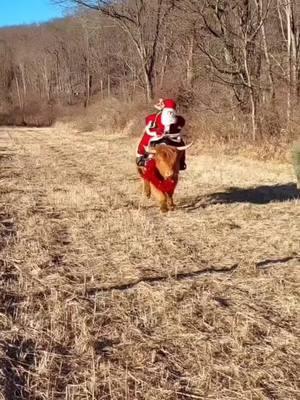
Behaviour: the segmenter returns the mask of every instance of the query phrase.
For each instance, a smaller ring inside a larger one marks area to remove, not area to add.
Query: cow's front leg
[[[160,206],[160,210],[162,213],[166,213],[168,210],[167,198],[166,194],[157,189],[153,184],[150,184],[151,190],[151,192],[153,196],[158,202]]]
[[[148,181],[144,180],[143,185],[143,192],[146,197],[149,198],[151,197],[151,190],[150,183]]]
[[[160,210],[163,214],[164,213],[168,212],[169,208],[168,209],[167,196],[165,193],[158,191],[158,198],[160,206]]]
[[[168,210],[174,211],[173,210],[175,209],[176,205],[174,204],[173,197],[172,195],[166,195],[167,199],[167,204]]]
[[[160,211],[163,213],[165,213],[169,211],[169,209],[167,201],[167,196],[164,195],[164,199],[163,197],[160,201]]]

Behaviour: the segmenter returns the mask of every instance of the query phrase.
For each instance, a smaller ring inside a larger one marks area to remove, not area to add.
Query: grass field
[[[162,216],[153,201],[141,198],[141,184],[137,177],[134,161],[136,140],[120,135],[105,135],[98,132],[79,134],[63,126],[50,129],[0,129],[0,399],[135,400],[183,400],[196,399],[231,400],[294,400],[300,398],[299,375],[300,368],[299,333],[300,200],[292,165],[257,161],[235,157],[196,154],[188,156],[188,170],[183,173],[175,196],[177,211]]]

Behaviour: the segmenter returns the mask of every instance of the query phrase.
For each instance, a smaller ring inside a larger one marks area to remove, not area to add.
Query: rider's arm
[[[146,118],[146,123],[145,132],[150,136],[154,137],[158,135],[161,135],[165,132],[162,132],[161,127],[160,128],[156,122],[156,115],[151,115]]]
[[[158,136],[156,135],[160,132],[159,131],[158,127],[153,126],[153,122],[149,122],[146,126],[145,128],[145,132],[150,136]]]

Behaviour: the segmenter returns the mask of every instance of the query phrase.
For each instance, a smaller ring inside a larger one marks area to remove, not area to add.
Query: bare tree
[[[278,5],[284,10],[286,22],[286,33],[285,37],[286,41],[287,57],[288,63],[287,61],[288,68],[287,72],[288,80],[287,109],[287,130],[290,131],[290,126],[292,114],[293,103],[295,100],[297,93],[297,86],[299,89],[299,82],[298,82],[300,75],[300,59],[299,55],[300,49],[300,19],[298,15],[298,20],[297,22],[296,7],[296,1],[290,0],[278,1]],[[280,10],[279,11],[279,15],[281,15]]]
[[[187,5],[192,12],[198,14],[200,27],[197,43],[198,48],[205,54],[209,61],[211,70],[219,82],[231,88],[240,107],[241,111],[246,112],[250,111],[252,124],[252,136],[255,141],[260,130],[259,106],[261,101],[262,89],[261,81],[262,71],[262,53],[260,34],[268,16],[272,0],[268,0],[263,10],[261,0],[246,0],[233,2],[228,0],[223,1],[213,0],[198,1],[194,0],[187,0]],[[265,40],[265,56],[268,56],[267,45]],[[270,85],[272,76],[269,69]]]
[[[102,14],[107,16],[120,26],[124,32],[128,35],[135,47],[139,56],[141,68],[143,72],[146,99],[150,101],[153,97],[155,69],[158,57],[157,51],[163,28],[166,20],[174,8],[175,0],[154,0],[150,1],[144,0],[130,0],[124,3],[114,3],[104,0],[67,0],[67,2],[101,12]]]
[[[0,40],[0,58],[1,56],[0,73],[1,78],[0,81],[0,86],[2,97],[2,101],[10,102],[10,95],[13,81],[14,77],[13,66],[13,58],[11,50],[8,44],[5,40]]]

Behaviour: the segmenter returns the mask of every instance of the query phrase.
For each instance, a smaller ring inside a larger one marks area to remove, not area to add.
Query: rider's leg
[[[187,168],[186,161],[186,152],[184,149],[180,162],[180,170],[185,170]],[[185,143],[181,137],[180,145],[179,143],[180,146],[185,146]]]
[[[146,154],[144,155],[140,155],[136,157],[136,162],[137,166],[142,167],[144,167],[146,163],[147,159],[147,155]]]
[[[149,154],[147,153],[145,148],[149,145],[151,138],[146,132],[143,136],[139,143],[137,150],[136,157],[136,162],[137,166],[144,167],[148,158]]]
[[[184,150],[180,161],[180,170],[185,170],[187,168],[186,161],[186,155]]]

